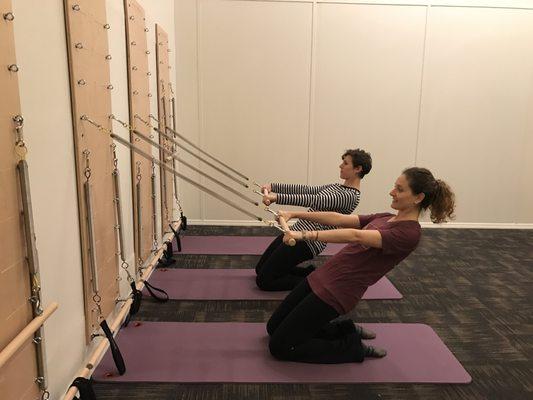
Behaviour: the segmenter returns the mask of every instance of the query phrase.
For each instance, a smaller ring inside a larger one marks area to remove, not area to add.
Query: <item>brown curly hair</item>
[[[431,213],[430,216],[431,221],[435,223],[441,223],[454,218],[455,204],[455,194],[447,183],[439,179],[435,179],[432,173],[426,168],[414,167],[404,169],[403,173],[406,177],[411,191],[416,195],[424,192],[424,198],[420,205],[421,210],[425,210],[429,208]]]

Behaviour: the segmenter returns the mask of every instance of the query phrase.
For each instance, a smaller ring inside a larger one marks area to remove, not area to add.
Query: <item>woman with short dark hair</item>
[[[342,162],[340,166],[340,178],[344,180],[343,184],[338,183],[319,186],[311,186],[295,184],[284,184],[274,183],[262,187],[268,191],[263,200],[267,206],[272,203],[308,207],[308,211],[332,211],[344,214],[351,214],[358,204],[360,199],[360,182],[363,177],[370,172],[372,165],[370,154],[360,149],[346,150],[342,157]],[[319,255],[326,247],[325,243],[318,241],[302,241],[291,247],[284,245],[282,241],[283,235],[279,235],[269,246],[262,256],[256,267],[257,276],[256,281],[258,288],[267,291],[284,291],[293,289],[310,273],[315,269],[312,265],[305,268],[296,268],[298,264]],[[331,226],[310,221],[301,220],[294,225],[293,230],[304,232],[310,230],[325,230],[335,228]]]

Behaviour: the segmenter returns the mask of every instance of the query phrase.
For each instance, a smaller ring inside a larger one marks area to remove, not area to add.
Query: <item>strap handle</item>
[[[111,331],[105,319],[100,325],[105,335],[109,342],[114,362],[120,375],[123,375],[126,371],[126,369],[124,361],[119,348],[114,339]]]
[[[96,400],[96,396],[92,387],[92,383],[89,379],[82,377],[75,378],[70,387],[75,387],[78,389],[80,397],[76,397],[73,399],[80,400]]]
[[[145,285],[146,288],[151,296],[157,301],[163,303],[163,302],[167,302],[169,299],[167,292],[150,284],[148,281],[144,281]],[[163,294],[163,297],[159,297],[155,292],[159,292],[159,293]]]
[[[132,297],[133,301],[130,308],[129,313],[123,325],[126,327],[129,323],[131,319],[131,317],[135,315],[139,310],[142,300],[142,292],[137,289],[135,283],[136,282],[132,282],[131,281],[130,286],[132,290]]]

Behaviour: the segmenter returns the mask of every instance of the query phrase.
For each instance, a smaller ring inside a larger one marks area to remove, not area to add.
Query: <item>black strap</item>
[[[176,239],[178,252],[182,252],[182,245],[180,236],[178,236],[180,235],[176,236]]]
[[[137,289],[135,283],[136,282],[131,282],[130,285],[132,292],[132,297],[133,301],[130,308],[129,313],[123,325],[126,326],[129,324],[131,317],[135,315],[138,312],[141,305],[142,299],[142,292]]]
[[[124,374],[126,370],[125,364],[119,348],[114,339],[111,331],[105,319],[100,325],[105,335],[109,342],[114,362],[120,375]]]
[[[96,400],[96,396],[93,389],[92,384],[90,380],[83,377],[76,377],[70,386],[71,387],[75,387],[78,389],[80,397],[74,397],[74,399],[79,400]]]
[[[148,282],[144,280],[145,286],[150,295],[157,301],[162,303],[168,301],[169,297],[167,293],[167,292],[162,289],[155,287]],[[160,297],[154,292],[158,292],[161,293],[165,296],[164,297]]]
[[[180,226],[178,231],[177,231],[173,228],[171,224],[169,224],[169,226],[172,231],[173,232],[177,242],[178,252],[181,252],[182,250],[180,235],[180,233],[182,230],[186,230],[186,216],[185,218],[182,214],[182,223]],[[183,223],[183,217],[185,220],[185,226]]]
[[[168,259],[171,259],[173,255],[173,248],[172,241],[170,240],[165,242],[166,247],[164,251],[164,257]]]
[[[187,230],[187,217],[183,215],[183,212],[181,212],[180,215],[181,215],[180,217],[182,230]]]

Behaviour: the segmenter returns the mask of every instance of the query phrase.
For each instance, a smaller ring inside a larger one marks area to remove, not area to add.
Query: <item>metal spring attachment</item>
[[[111,60],[112,58],[112,56],[110,55],[106,55],[105,58],[107,60]]]
[[[77,81],[78,85],[82,85],[80,86],[86,85],[86,81],[83,79],[81,79]]]
[[[19,71],[19,67],[15,64],[12,64],[8,66],[8,70],[11,72],[17,72]]]
[[[8,13],[4,13],[3,16],[4,20],[9,21],[13,21],[14,19],[14,14],[11,12],[6,12]]]
[[[80,11],[81,8],[80,7],[78,4],[76,4],[72,6],[72,10],[76,11]]]
[[[81,43],[76,43],[75,46],[75,48],[80,49],[84,48],[83,47],[83,44]]]
[[[110,30],[110,25],[106,23],[106,24],[103,25],[103,28],[108,30],[109,28]]]

